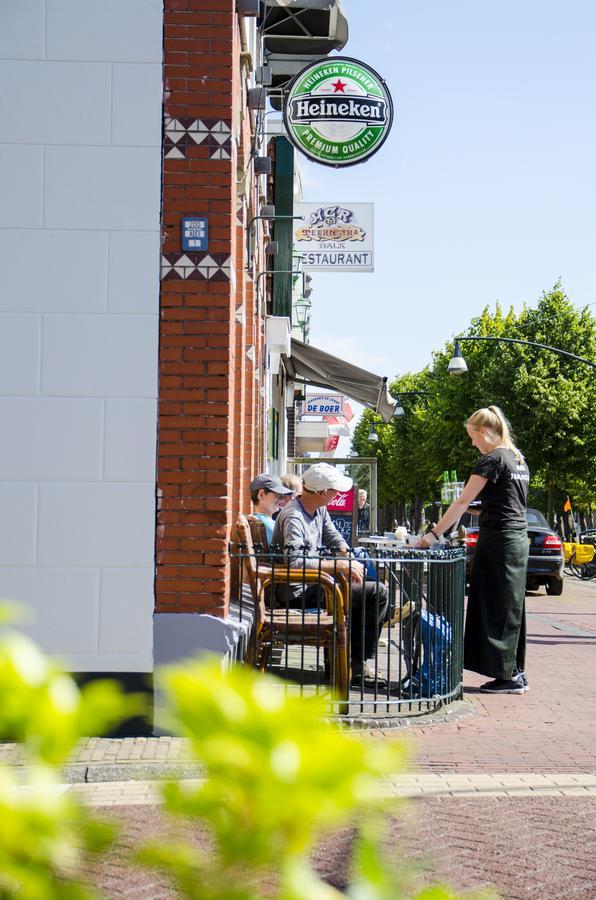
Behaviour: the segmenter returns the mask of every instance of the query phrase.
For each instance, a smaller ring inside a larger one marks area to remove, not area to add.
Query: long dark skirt
[[[521,671],[525,669],[526,636],[525,595],[526,574],[529,548],[526,530],[500,530],[481,528],[473,559],[469,589],[464,641],[464,667],[492,678],[509,679],[516,668]]]

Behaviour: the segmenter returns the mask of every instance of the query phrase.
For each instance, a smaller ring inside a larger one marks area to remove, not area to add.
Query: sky
[[[313,163],[297,152],[305,201],[375,203],[375,273],[313,274],[311,343],[388,378],[419,370],[431,362],[431,353],[468,326],[471,318],[499,301],[505,309],[531,306],[559,280],[574,305],[596,304],[595,254],[596,242],[596,6],[595,0],[386,0],[343,0],[351,36],[341,54],[365,61],[386,79],[395,107],[393,128],[383,147],[365,163],[338,170]]]

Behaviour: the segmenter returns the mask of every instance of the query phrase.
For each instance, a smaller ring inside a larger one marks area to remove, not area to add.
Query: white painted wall
[[[73,671],[151,671],[152,639],[158,326],[162,71],[162,1],[156,0],[20,0],[0,3],[0,407],[0,597],[26,603],[35,617],[28,630],[45,650],[64,659]]]

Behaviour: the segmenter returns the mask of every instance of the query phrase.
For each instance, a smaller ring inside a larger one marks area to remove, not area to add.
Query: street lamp
[[[312,307],[312,303],[306,296],[302,296],[295,301],[294,306],[295,318],[297,326],[302,329],[303,342],[305,341],[306,333],[306,328],[310,321],[310,315]]]
[[[556,354],[579,361],[593,368],[596,368],[596,363],[558,348],[536,342],[512,338],[487,336],[477,337],[464,337],[460,336],[455,339],[454,355],[450,361],[447,368],[448,373],[452,375],[462,375],[468,371],[467,365],[461,353],[460,346],[460,342],[465,341],[486,341],[501,342],[525,345],[547,350]]]

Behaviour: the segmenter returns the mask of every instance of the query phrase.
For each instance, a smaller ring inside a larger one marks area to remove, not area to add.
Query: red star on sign
[[[336,82],[331,84],[335,88],[334,93],[340,92],[345,93],[344,89],[347,85],[347,83],[341,82],[342,81],[338,78]]]

